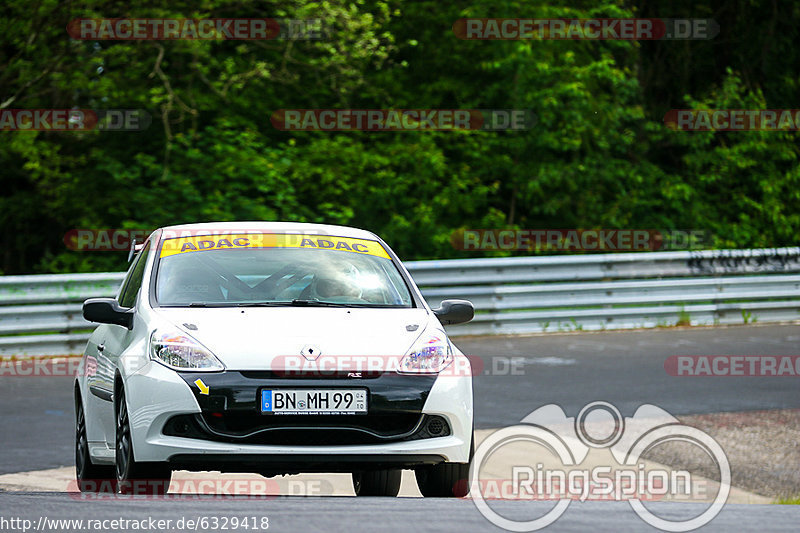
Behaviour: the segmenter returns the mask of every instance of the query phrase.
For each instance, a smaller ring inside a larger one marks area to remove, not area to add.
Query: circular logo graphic
[[[571,501],[570,494],[560,495],[554,507],[542,516],[532,520],[514,520],[501,515],[487,504],[480,473],[486,462],[504,446],[517,442],[529,442],[543,447],[556,456],[564,468],[560,472],[576,469],[586,456],[587,448],[609,448],[620,442],[626,427],[626,421],[615,406],[607,402],[597,401],[586,405],[574,419],[567,418],[562,409],[553,404],[542,407],[525,417],[524,424],[503,428],[491,434],[476,448],[470,471],[471,496],[478,511],[494,525],[513,532],[529,532],[541,529],[553,523],[565,512]],[[618,467],[631,467],[640,463],[640,458],[657,445],[669,442],[685,442],[699,447],[715,462],[720,474],[718,491],[710,506],[698,516],[682,520],[667,520],[656,515],[644,506],[638,494],[626,499],[633,510],[643,521],[662,530],[672,532],[688,532],[709,523],[721,510],[728,498],[731,478],[730,465],[722,447],[709,435],[698,429],[680,424],[673,416],[667,425],[661,420],[635,415],[627,421],[639,423],[639,430],[631,429],[634,438],[627,439],[631,447],[627,450],[614,449],[616,460],[623,458]],[[669,413],[646,403],[641,409],[648,407],[665,415]],[[553,420],[553,413],[560,413],[563,419]],[[606,473],[612,465],[600,465]],[[591,470],[581,469],[581,473],[594,474]]]
[[[604,448],[613,446],[621,438],[624,431],[624,420],[617,408],[609,402],[597,401],[584,406],[575,420],[575,432],[579,439],[589,447],[598,448]]]

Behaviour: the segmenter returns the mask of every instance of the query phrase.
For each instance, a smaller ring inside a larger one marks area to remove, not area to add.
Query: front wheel
[[[81,399],[76,390],[75,406],[76,412],[75,451],[75,458],[76,478],[78,489],[82,492],[116,492],[116,480],[114,467],[110,466],[93,464],[89,453],[85,415]]]
[[[167,463],[151,463],[135,461],[133,454],[130,422],[125,399],[124,392],[120,389],[116,423],[116,451],[115,455],[116,461],[116,478],[119,491],[125,494],[165,495],[169,487],[172,471]]]
[[[435,465],[420,467],[415,470],[415,475],[420,493],[425,497],[453,497],[462,498],[468,495],[470,487],[470,468],[474,452],[474,425],[472,432],[473,436],[470,443],[469,458],[469,463],[443,463]]]
[[[422,495],[426,497],[466,497],[469,491],[469,477],[470,463],[443,463],[435,465],[421,467],[415,470],[418,487]]]
[[[357,472],[353,472],[352,477],[354,490],[357,496],[387,496],[394,497],[398,495],[401,483],[401,478],[402,470],[396,469],[391,470],[380,470]]]

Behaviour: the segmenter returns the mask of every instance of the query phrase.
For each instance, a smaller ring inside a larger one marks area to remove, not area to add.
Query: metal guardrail
[[[406,266],[432,307],[447,298],[467,298],[475,304],[476,316],[469,324],[447,327],[452,335],[515,334],[562,331],[643,328],[681,324],[703,325],[800,320],[800,248],[636,253],[593,255],[474,259],[406,262]],[[123,278],[123,273],[0,276],[0,355],[56,355],[81,353],[93,325],[82,319],[81,302],[89,297],[114,296]]]
[[[89,297],[115,296],[125,273],[93,273],[89,274],[62,274],[0,277],[0,356],[43,355],[62,355],[82,353],[90,332],[96,326],[82,319],[82,302]]]

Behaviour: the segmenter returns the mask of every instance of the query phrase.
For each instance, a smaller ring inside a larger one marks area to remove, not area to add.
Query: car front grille
[[[163,431],[165,435],[242,444],[259,444],[316,446],[383,443],[433,438],[451,435],[451,429],[445,418],[437,415],[401,414],[385,415],[271,415],[232,413],[206,413],[191,415],[180,415],[173,417],[166,423]]]

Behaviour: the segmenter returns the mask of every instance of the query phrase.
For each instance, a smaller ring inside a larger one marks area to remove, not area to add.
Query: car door
[[[89,381],[90,390],[97,406],[97,418],[105,436],[106,443],[112,448],[115,442],[115,418],[112,398],[116,369],[119,365],[120,356],[133,340],[133,332],[123,326],[111,324],[105,326],[104,334],[96,348],[97,354],[97,370],[93,379]],[[150,243],[148,242],[132,264],[118,297],[119,305],[124,308],[134,308],[142,285],[144,272],[150,251]]]

